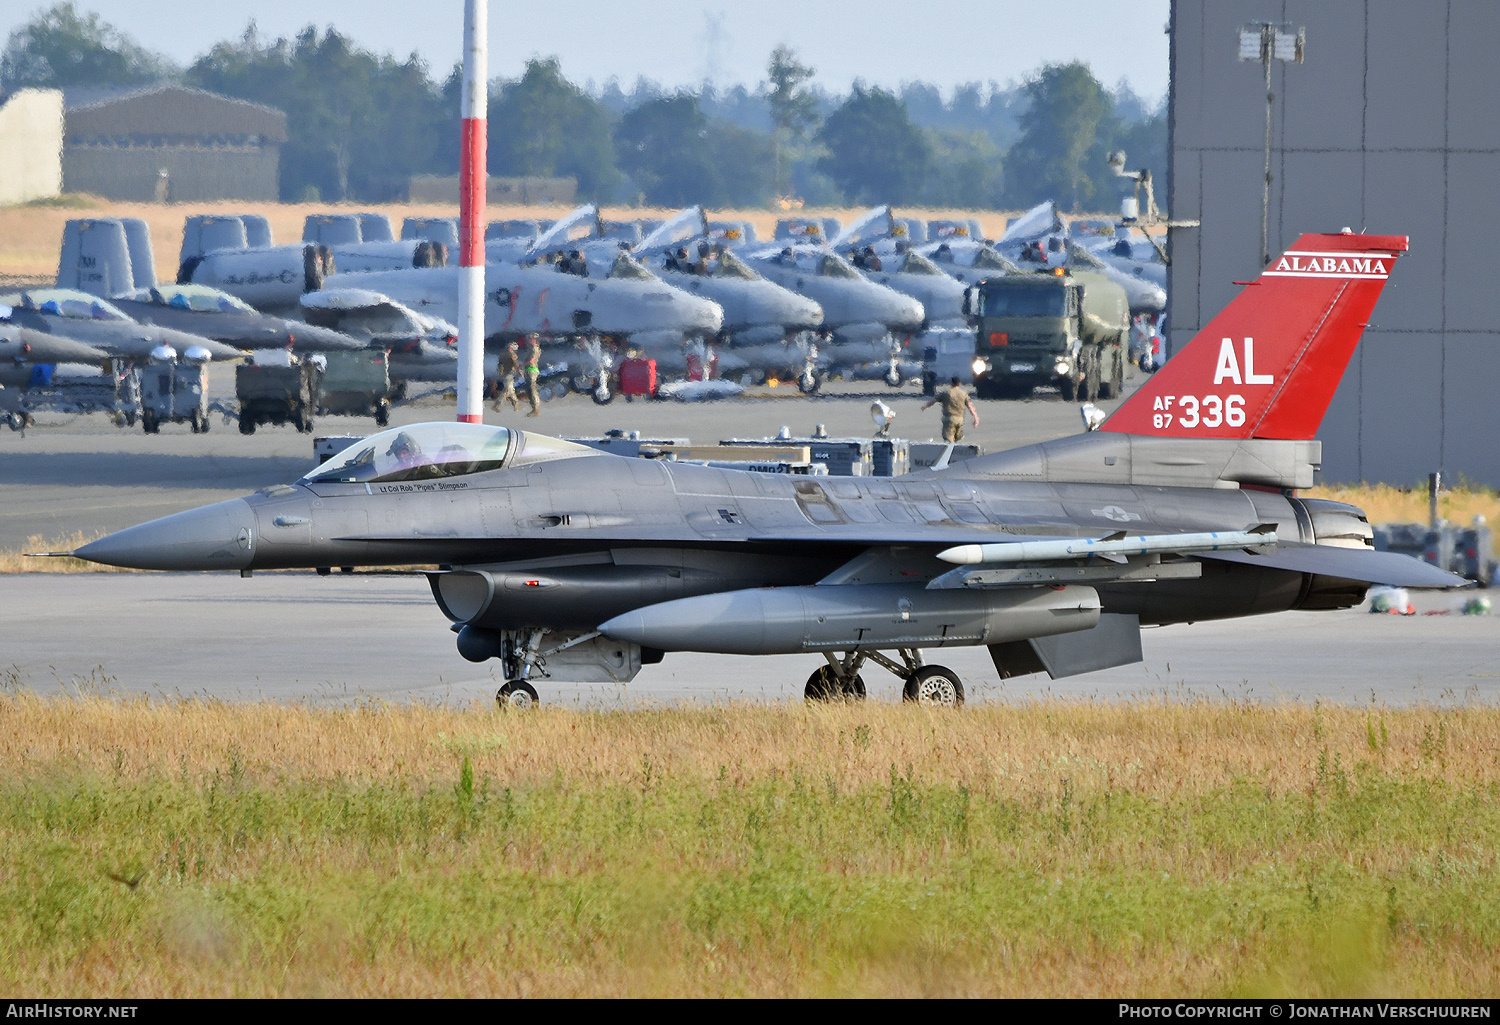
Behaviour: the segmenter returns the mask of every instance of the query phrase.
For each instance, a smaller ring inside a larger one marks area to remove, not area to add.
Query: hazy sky
[[[832,91],[844,92],[856,77],[887,87],[918,79],[949,87],[965,81],[1016,81],[1044,62],[1083,59],[1107,87],[1126,77],[1136,92],[1153,102],[1165,96],[1168,78],[1167,0],[1069,0],[1065,2],[993,0],[743,0],[739,3],[645,0],[489,0],[490,76],[516,76],[530,55],[559,56],[566,75],[580,82],[618,77],[627,87],[640,75],[670,86],[695,84],[710,76],[720,86],[761,81],[770,49],[786,42],[817,70],[817,81]],[[93,10],[146,46],[185,64],[220,39],[239,36],[252,16],[266,36],[291,35],[310,22],[337,28],[367,48],[405,55],[416,49],[440,75],[459,57],[463,0],[254,0],[75,0],[79,10]],[[0,0],[0,31],[6,35],[49,2]]]

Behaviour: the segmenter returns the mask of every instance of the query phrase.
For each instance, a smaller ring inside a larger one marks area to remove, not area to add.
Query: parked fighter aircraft
[[[14,429],[19,429],[30,422],[30,413],[25,404],[25,394],[30,389],[36,366],[66,363],[100,366],[111,358],[104,350],[63,337],[17,326],[5,321],[10,311],[7,306],[0,306],[0,412],[5,413],[4,420]]]
[[[923,662],[922,648],[985,644],[1001,677],[1043,671],[1058,678],[1141,660],[1140,626],[1354,606],[1371,583],[1445,587],[1461,580],[1406,556],[1374,551],[1367,517],[1353,505],[1291,496],[1311,484],[1322,450],[1313,437],[1406,237],[1345,234],[1303,236],[1104,423],[1102,429],[900,478],[794,478],[626,458],[499,426],[435,423],[392,429],[354,444],[295,483],[143,524],[71,552],[89,561],[161,571],[434,563],[428,576],[437,604],[455,627],[460,654],[476,662],[498,657],[507,680],[496,701],[529,706],[543,677],[621,682],[669,652],[805,653],[826,659],[804,687],[808,698],[865,695],[860,670],[868,660],[896,673],[909,700],[950,705],[962,702],[963,684],[952,670]]]
[[[412,381],[446,383],[455,381],[457,373],[457,328],[446,321],[419,313],[383,295],[362,290],[339,288],[304,294],[299,301],[310,327],[318,325],[356,339],[363,345],[389,350],[389,375],[397,398],[404,397],[406,384]]]
[[[330,352],[365,348],[368,342],[331,328],[259,313],[253,307],[222,290],[202,285],[162,285],[138,290],[110,299],[111,304],[140,323],[155,324],[191,332],[245,349],[291,348],[297,352]]]
[[[925,316],[923,328],[961,328],[968,325],[962,309],[965,287],[914,250],[911,235],[912,224],[894,217],[888,205],[872,209],[846,226],[830,244],[832,250],[845,256],[866,278],[910,297],[922,304]]]
[[[1070,238],[1064,241],[1068,267],[1100,273],[1125,291],[1131,316],[1149,315],[1154,318],[1165,311],[1167,298],[1165,289],[1142,277],[1126,273],[1117,266],[1102,259]]]
[[[816,302],[823,310],[823,324],[840,343],[875,345],[881,352],[870,359],[883,358],[887,336],[908,333],[921,327],[925,314],[920,302],[865,278],[844,258],[821,247],[806,245],[772,246],[744,254],[744,261],[765,277]]]
[[[0,303],[11,307],[9,321],[16,325],[72,339],[101,349],[113,357],[145,360],[160,346],[165,345],[180,353],[196,348],[204,350],[214,360],[234,359],[245,355],[241,350],[201,335],[166,327],[136,322],[110,302],[85,292],[54,288],[31,290],[8,296],[0,296]]]
[[[949,237],[930,242],[916,249],[937,267],[960,282],[970,286],[988,278],[1011,273],[1021,273],[1022,269],[987,243],[963,237]]]
[[[717,303],[725,311],[721,338],[751,365],[759,365],[757,353],[743,350],[769,345],[784,350],[787,339],[799,332],[817,328],[824,318],[817,303],[764,278],[728,249],[709,240],[710,225],[701,207],[690,207],[668,219],[636,247],[636,255],[656,276],[680,289]],[[785,353],[768,352],[776,368],[788,366]]]

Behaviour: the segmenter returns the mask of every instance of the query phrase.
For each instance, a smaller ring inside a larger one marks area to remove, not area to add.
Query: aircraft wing
[[[1243,551],[1223,551],[1204,553],[1202,557],[1225,561],[1399,587],[1440,589],[1468,586],[1469,581],[1410,556],[1399,553],[1301,543],[1282,543],[1275,551],[1264,554],[1250,554]]]
[[[318,311],[326,311],[334,315],[329,318],[330,323],[338,319],[337,315],[353,311],[388,314],[402,312],[409,312],[407,308],[384,294],[370,290],[353,288],[338,288],[306,293],[300,297],[299,302],[312,322]]]

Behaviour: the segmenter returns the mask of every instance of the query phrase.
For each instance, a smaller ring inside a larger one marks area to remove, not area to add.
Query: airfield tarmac
[[[87,692],[335,704],[364,700],[458,704],[488,700],[500,683],[491,668],[463,661],[423,577],[262,572],[247,580],[232,574],[16,574],[0,576],[0,686],[26,686],[40,693]],[[1039,675],[1000,681],[984,648],[930,649],[925,658],[959,672],[971,702],[1035,698],[1290,701],[1385,705],[1491,703],[1500,698],[1500,617],[1370,615],[1360,609],[1327,613],[1287,613],[1226,622],[1174,626],[1143,631],[1144,663],[1057,681]],[[798,701],[817,656],[752,657],[673,653],[625,686],[538,681],[543,702],[572,706],[612,708],[686,701]],[[899,701],[897,679],[875,666],[862,670],[872,700]],[[1419,610],[1455,608],[1458,594],[1419,596]]]
[[[330,703],[363,700],[463,703],[488,699],[498,685],[491,668],[462,661],[423,577],[263,572],[248,580],[232,574],[0,574],[0,685],[29,687],[43,693],[77,689],[160,695]],[[1500,697],[1500,617],[1378,616],[1352,610],[1333,613],[1298,613],[1144,631],[1145,663],[1059,681],[1036,676],[1001,682],[982,647],[926,653],[961,674],[971,702],[1047,697],[1114,700],[1138,698],[1326,701],[1386,704],[1492,702]],[[102,533],[298,477],[311,466],[311,436],[268,427],[247,438],[216,415],[207,436],[170,424],[155,436],[114,427],[104,416],[45,415],[25,435],[0,430],[0,550]],[[869,404],[879,398],[897,411],[896,434],[922,440],[939,424],[914,385],[891,390],[879,382],[834,382],[823,396],[807,400],[792,388],[754,389],[744,398],[711,403],[637,402],[598,406],[580,395],[545,404],[541,418],[486,412],[489,421],[555,434],[596,434],[615,427],[698,442],[771,435],[783,424],[802,435],[823,422],[831,435],[869,435]],[[793,701],[819,660],[812,656],[740,657],[675,653],[625,686],[541,682],[542,700],[585,708],[684,701]],[[992,451],[1078,432],[1077,405],[1040,395],[1028,402],[979,402],[981,427],[967,436]],[[393,424],[450,417],[453,405],[434,397],[395,409]],[[898,700],[896,678],[873,666],[863,672],[873,700]],[[326,418],[316,434],[365,434],[375,429],[369,420]],[[1417,598],[1423,612],[1457,609],[1459,594],[1433,594]],[[217,367],[210,388],[219,398],[232,389],[232,374]]]

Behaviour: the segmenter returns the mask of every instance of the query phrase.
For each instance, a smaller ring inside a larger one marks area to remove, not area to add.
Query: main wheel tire
[[[378,426],[383,428],[389,424],[390,408],[389,402],[382,400],[376,405],[374,416],[375,421]]]
[[[834,674],[830,666],[825,665],[818,668],[809,678],[805,687],[804,696],[807,701],[862,700],[866,697],[866,689],[862,677],[857,673],[851,681],[841,683]]]
[[[1109,400],[1118,399],[1122,393],[1124,376],[1124,362],[1120,352],[1115,352],[1111,358],[1112,370],[1109,380],[1101,384],[1101,397]]]
[[[815,394],[820,390],[823,381],[821,373],[804,371],[797,379],[797,384],[800,392],[807,395]]]
[[[931,397],[935,395],[936,391],[936,375],[932,372],[924,372],[922,376],[922,394],[926,397]]]
[[[254,434],[256,428],[256,424],[254,420],[242,415],[239,421],[239,430],[242,435],[250,435]]]
[[[497,707],[504,709],[517,709],[522,710],[534,708],[539,705],[539,696],[536,690],[526,681],[517,680],[508,682],[499,689],[496,696]]]
[[[961,681],[953,671],[941,666],[931,665],[920,668],[907,679],[903,694],[904,700],[930,706],[945,707],[957,707],[963,705],[964,693]]]
[[[616,394],[605,385],[601,384],[591,392],[591,396],[595,404],[600,405],[606,405],[612,402]]]

